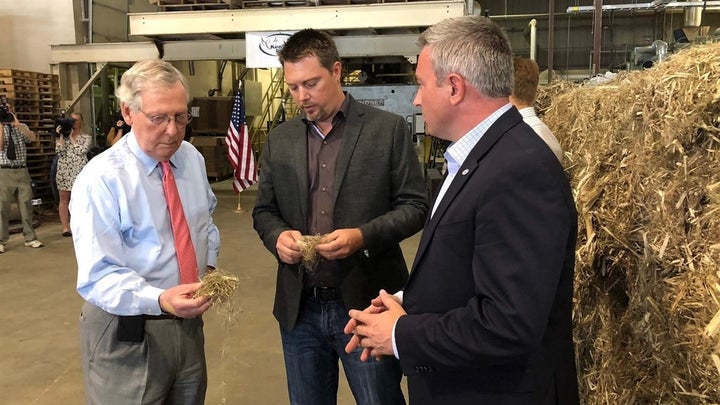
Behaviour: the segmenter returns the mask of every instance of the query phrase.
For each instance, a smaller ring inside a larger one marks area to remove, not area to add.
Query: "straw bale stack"
[[[571,178],[579,215],[579,230],[576,260],[574,323],[581,391],[584,404],[720,403],[720,285],[718,276],[720,253],[720,43],[690,47],[649,70],[621,74],[611,82],[596,86],[546,87],[541,98],[547,106],[543,119],[559,140],[565,152],[565,167]]]
[[[539,88],[535,102],[535,108],[538,116],[543,116],[550,107],[551,103],[558,95],[566,93],[580,86],[581,85],[574,82],[563,80],[556,80],[550,84],[542,86]]]

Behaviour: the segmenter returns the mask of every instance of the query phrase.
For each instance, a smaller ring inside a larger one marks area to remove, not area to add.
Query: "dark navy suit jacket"
[[[409,315],[400,318],[394,331],[403,372],[407,375],[410,401],[414,405],[439,404],[578,404],[578,396],[571,323],[574,257],[577,228],[577,215],[568,179],[557,159],[547,146],[524,121],[515,108],[511,108],[492,125],[469,154],[424,230],[409,280],[404,289],[404,306]]]

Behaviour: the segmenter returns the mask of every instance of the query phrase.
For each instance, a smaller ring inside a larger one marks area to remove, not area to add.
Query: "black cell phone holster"
[[[143,341],[145,332],[145,319],[144,315],[136,315],[132,316],[118,316],[117,339],[121,342],[125,342],[138,343]]]

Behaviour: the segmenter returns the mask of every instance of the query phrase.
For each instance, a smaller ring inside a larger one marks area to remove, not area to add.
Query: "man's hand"
[[[366,308],[363,312],[371,314],[377,314],[386,311],[387,307],[384,305],[380,296],[379,296],[371,300],[371,305]],[[360,344],[361,336],[354,334],[345,348],[346,353],[352,353]],[[359,323],[355,319],[351,318],[350,319],[344,328],[344,333],[348,334],[352,334]],[[381,356],[373,356],[370,349],[363,348],[361,355],[362,362],[371,357],[375,357],[378,361]],[[394,299],[398,300],[397,297],[393,296]]]
[[[365,313],[374,314],[378,314],[387,310],[388,309],[384,304],[380,295],[372,299],[370,304],[367,308],[362,311]],[[348,334],[353,333],[354,329],[358,324],[355,319],[351,318],[346,325],[344,329],[344,333]],[[394,299],[399,303],[400,303],[397,297],[391,296]],[[381,290],[380,293],[385,292],[385,290]]]
[[[64,138],[61,133],[61,128],[63,128],[59,125],[55,127],[56,137],[56,143],[61,145],[64,144]]]
[[[316,245],[316,252],[329,260],[335,260],[348,257],[362,247],[363,243],[363,235],[359,228],[351,228],[349,229],[339,229],[325,235],[320,244]]]
[[[201,287],[201,282],[189,284],[182,284],[168,289],[161,293],[158,300],[162,311],[183,318],[193,318],[206,312],[211,307],[211,302],[207,296],[193,298],[194,294]]]
[[[13,121],[11,124],[17,128],[22,134],[33,142],[37,140],[37,136],[36,133],[30,130],[27,125],[25,125],[21,124],[16,115],[13,111],[9,111],[9,112],[13,117]]]
[[[349,315],[351,319],[345,327],[343,332],[355,334],[345,348],[347,353],[352,352],[359,345],[364,347],[360,357],[361,361],[366,361],[372,357],[378,358],[383,355],[394,355],[392,344],[392,332],[397,319],[406,314],[397,298],[382,290],[379,296],[373,300],[370,306],[363,311],[355,310],[350,310]]]
[[[296,230],[286,230],[280,234],[276,242],[276,250],[281,261],[288,264],[297,264],[302,259],[301,246],[296,242],[302,238],[302,234]]]
[[[61,134],[60,132],[61,130],[61,126],[57,126],[56,129],[56,144],[63,145],[64,143],[64,138]]]

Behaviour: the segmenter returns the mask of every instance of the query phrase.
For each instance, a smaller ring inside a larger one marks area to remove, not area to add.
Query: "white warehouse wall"
[[[0,49],[0,69],[6,68],[51,73],[50,64],[50,45],[59,44],[76,44],[76,33],[73,12],[73,0],[0,0],[0,29],[3,39]]]

